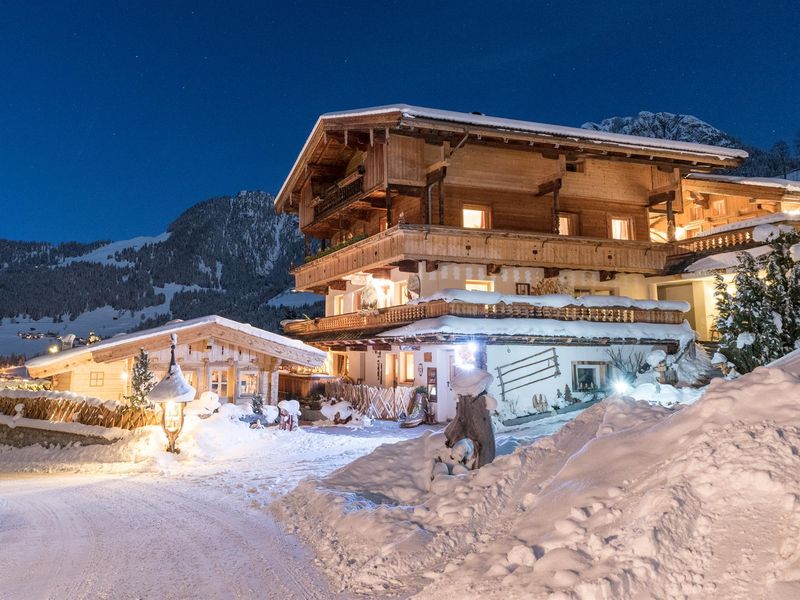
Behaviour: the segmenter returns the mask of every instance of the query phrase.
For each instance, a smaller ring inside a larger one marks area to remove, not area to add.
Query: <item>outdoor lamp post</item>
[[[184,420],[184,407],[187,402],[191,402],[195,395],[195,390],[185,379],[180,368],[176,363],[175,350],[177,343],[177,335],[171,334],[171,358],[167,375],[157,384],[153,388],[148,395],[148,400],[153,403],[162,405],[162,427],[168,439],[167,452],[178,453],[181,451],[176,447],[176,440],[182,429]]]

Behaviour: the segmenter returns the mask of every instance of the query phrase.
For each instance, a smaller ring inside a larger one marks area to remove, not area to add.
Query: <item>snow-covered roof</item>
[[[398,114],[406,120],[423,119],[460,124],[464,126],[483,127],[514,133],[527,134],[599,145],[612,145],[632,150],[681,153],[700,158],[736,163],[748,157],[748,153],[743,150],[680,141],[629,135],[572,127],[555,125],[462,112],[421,107],[401,103],[381,106],[325,113],[318,118],[279,191],[275,198],[276,205],[282,201],[294,173],[300,164],[316,133],[324,122],[339,119]]]
[[[767,187],[773,188],[782,189],[786,192],[795,193],[800,193],[800,182],[780,178],[768,177],[748,177],[700,173],[692,173],[686,176],[688,180],[698,180],[725,183],[731,183],[743,185]]]
[[[308,366],[319,366],[325,361],[326,353],[298,340],[289,338],[258,328],[216,315],[210,315],[184,321],[174,321],[159,327],[116,336],[89,346],[83,346],[51,354],[42,355],[28,360],[24,365],[30,369],[44,367],[72,360],[84,355],[126,344],[140,342],[153,338],[177,333],[179,344],[181,332],[201,326],[217,325],[275,344],[277,350],[283,349],[292,356],[286,356],[287,360]]]
[[[517,303],[535,306],[559,308],[570,306],[577,306],[598,308],[613,307],[635,308],[645,310],[671,310],[685,312],[690,311],[690,306],[687,302],[679,301],[647,300],[638,300],[623,296],[586,295],[577,298],[566,294],[554,294],[533,296],[529,295],[515,295],[492,292],[457,289],[445,289],[428,296],[409,301],[408,304],[412,305],[442,300],[448,302],[461,302],[479,304],[512,304]]]
[[[698,273],[732,268],[738,265],[738,255],[744,251],[739,250],[716,254],[700,259],[692,263],[684,269],[684,272],[691,273]],[[760,247],[751,248],[744,250],[756,258],[770,252],[771,248],[768,246],[758,246]]]
[[[800,212],[777,212],[766,215],[737,221],[709,229],[694,236],[696,238],[704,237],[760,225],[767,224],[790,221],[800,221]]]
[[[394,104],[382,106],[326,113],[319,118],[325,120],[370,116],[391,113],[401,113],[406,119],[421,118],[516,132],[539,134],[553,137],[601,143],[611,143],[638,149],[649,149],[679,151],[713,156],[720,159],[742,159],[748,156],[747,151],[686,142],[621,134],[564,126],[545,124],[537,122],[489,116],[487,115],[429,108],[403,104]]]
[[[447,334],[473,336],[489,335],[506,336],[527,336],[551,338],[642,340],[678,341],[683,345],[695,339],[695,333],[686,321],[680,324],[626,323],[613,323],[543,319],[513,318],[495,319],[443,316],[435,318],[421,320],[405,326],[380,333],[380,337],[412,337],[436,334]]]

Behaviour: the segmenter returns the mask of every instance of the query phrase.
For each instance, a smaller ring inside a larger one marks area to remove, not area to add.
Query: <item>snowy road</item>
[[[122,476],[96,475],[17,475],[0,477],[0,599],[5,600],[95,598],[122,599],[145,598],[240,598],[310,599],[336,597],[313,567],[310,555],[293,537],[285,536],[266,511],[250,509],[220,492],[179,481],[168,481],[152,475]]]

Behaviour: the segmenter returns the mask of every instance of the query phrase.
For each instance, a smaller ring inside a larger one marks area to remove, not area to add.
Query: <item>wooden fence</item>
[[[32,395],[25,397],[4,396],[0,390],[0,414],[11,415],[17,414],[16,405],[23,405],[22,416],[26,418],[46,420],[61,422],[72,422],[88,425],[97,425],[105,427],[117,427],[130,430],[147,425],[156,425],[160,423],[160,416],[155,410],[129,408],[123,411],[118,405],[111,409],[101,402],[95,403],[67,397],[41,396]]]
[[[340,399],[348,401],[360,412],[371,418],[384,419],[397,419],[399,415],[407,412],[414,388],[406,386],[388,387],[378,387],[359,384],[350,384],[338,381],[327,381],[325,385],[325,397],[332,399]]]

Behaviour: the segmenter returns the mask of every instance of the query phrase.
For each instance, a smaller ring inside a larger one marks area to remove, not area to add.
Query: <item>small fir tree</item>
[[[731,292],[720,275],[716,275],[715,292],[718,314],[714,325],[720,334],[720,347],[739,372],[748,372],[794,350],[800,337],[800,272],[791,256],[791,247],[800,241],[800,234],[794,231],[784,231],[768,240],[771,251],[755,259],[748,251],[740,253],[733,283],[736,292]]]
[[[251,404],[253,413],[259,415],[263,415],[263,408],[264,402],[263,398],[259,393],[253,396]]]
[[[150,405],[147,396],[155,385],[155,375],[150,371],[149,364],[149,355],[141,348],[139,354],[136,358],[132,369],[131,380],[131,394],[124,397],[132,407],[140,409],[149,407]]]
[[[567,383],[565,387],[563,396],[564,400],[567,405],[574,403],[575,401],[572,394],[570,387]]]

